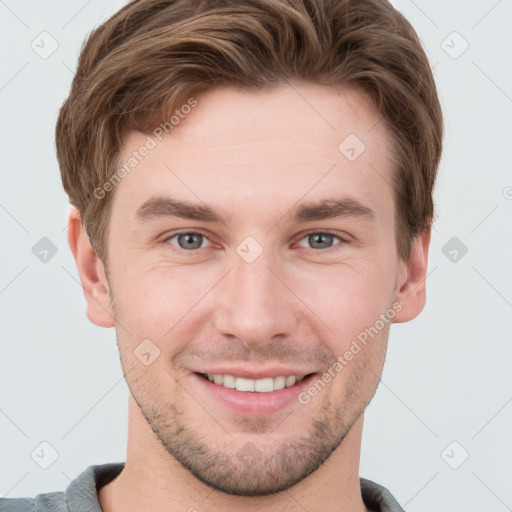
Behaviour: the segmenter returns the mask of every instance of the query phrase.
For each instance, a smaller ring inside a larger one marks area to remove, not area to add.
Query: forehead
[[[293,82],[267,91],[247,91],[231,87],[219,87],[196,97],[197,105],[189,114],[182,114],[176,129],[171,133],[177,144],[195,144],[199,151],[220,150],[225,145],[244,145],[273,142],[284,149],[287,144],[314,146],[325,151],[325,155],[338,155],[338,144],[346,135],[354,134],[372,151],[377,143],[379,138],[388,137],[384,126],[371,100],[362,92],[353,88],[330,88],[302,82]]]
[[[197,102],[193,108],[179,108],[169,135],[162,130],[151,134],[131,133],[126,140],[119,158],[118,166],[128,163],[151,138],[152,146],[115,188],[114,205],[132,203],[131,214],[150,196],[167,192],[183,199],[206,202],[214,206],[239,208],[238,200],[253,208],[261,207],[264,201],[279,198],[279,202],[290,204],[303,197],[310,199],[330,195],[335,189],[344,195],[366,198],[384,207],[391,199],[390,181],[391,171],[389,134],[371,102],[363,93],[353,89],[335,89],[303,83],[292,83],[269,91],[245,91],[230,87],[217,88],[193,98]]]

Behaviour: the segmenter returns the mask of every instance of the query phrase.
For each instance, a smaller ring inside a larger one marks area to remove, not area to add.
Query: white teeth
[[[271,392],[292,386],[302,381],[304,377],[288,376],[279,376],[274,378],[248,379],[231,375],[213,374],[206,374],[209,381],[219,385],[239,391],[250,392]]]
[[[295,376],[287,376],[285,382],[285,386],[287,387],[291,386],[295,384],[296,380]]]
[[[255,386],[255,381],[251,379],[247,379],[238,377],[237,379],[236,377],[236,386],[237,391],[245,391],[254,392]]]
[[[272,378],[265,378],[263,379],[259,379],[254,381],[254,390],[257,392],[272,392],[274,389],[274,379]]]
[[[286,377],[282,376],[280,376],[273,379],[274,382],[273,383],[274,390],[277,390],[282,389],[285,387]]]
[[[236,386],[236,380],[234,376],[230,375],[223,375],[223,381],[222,385],[225,387],[234,389]]]

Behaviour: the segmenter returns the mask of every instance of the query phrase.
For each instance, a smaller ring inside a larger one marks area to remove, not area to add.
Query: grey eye
[[[308,241],[314,249],[322,249],[331,247],[335,236],[327,233],[314,233],[307,236]]]
[[[179,233],[170,238],[169,240],[175,237],[177,237],[179,247],[185,250],[189,250],[201,248],[204,236],[198,233]]]

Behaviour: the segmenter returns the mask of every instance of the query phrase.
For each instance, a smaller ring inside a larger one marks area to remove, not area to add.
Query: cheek
[[[336,358],[336,362],[330,367],[330,373],[334,373],[333,385],[333,393],[344,403],[360,403],[362,399],[367,403],[377,387],[381,375],[386,353],[389,330],[389,323],[383,323],[380,329],[376,328],[374,322],[363,329],[358,326],[352,326],[352,329],[347,329],[347,337],[331,338],[331,349]]]
[[[318,316],[322,320],[335,331],[336,336],[346,339],[347,335],[353,335],[359,330],[373,323],[390,307],[389,302],[393,289],[393,277],[388,270],[368,263],[359,262],[355,264],[332,265],[328,267],[315,269],[312,273],[302,272],[300,279],[295,279],[293,287],[297,294]]]
[[[200,278],[197,272],[185,272],[183,268],[158,265],[138,265],[126,272],[124,279],[120,274],[114,290],[116,303],[120,320],[130,333],[134,344],[140,339],[149,338],[156,341],[167,338],[187,324],[191,312],[212,285],[207,275]]]

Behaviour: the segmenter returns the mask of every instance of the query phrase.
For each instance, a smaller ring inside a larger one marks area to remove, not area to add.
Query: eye
[[[203,244],[203,241],[207,240],[206,236],[200,233],[194,232],[181,232],[173,235],[165,239],[163,243],[167,243],[176,238],[178,245],[180,249],[188,251],[202,248]],[[172,245],[176,245],[174,244],[171,242]]]
[[[348,243],[348,240],[338,235],[332,233],[326,232],[310,232],[300,240],[306,240],[308,244],[311,244],[311,248],[315,250],[332,249],[334,239],[338,239],[341,243],[337,245],[340,245],[344,243]]]
[[[205,234],[197,232],[178,232],[162,240],[165,245],[169,243],[181,250],[191,252],[195,250],[205,248],[204,242],[209,241]],[[333,233],[320,231],[307,233],[300,241],[306,240],[312,250],[323,250],[336,249],[336,245],[341,245],[345,243],[349,243],[349,240]],[[336,239],[341,243],[332,245]],[[300,242],[299,246],[303,246]],[[173,241],[175,239],[177,243]]]

